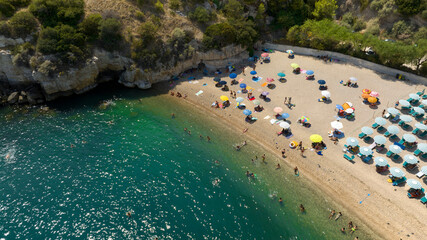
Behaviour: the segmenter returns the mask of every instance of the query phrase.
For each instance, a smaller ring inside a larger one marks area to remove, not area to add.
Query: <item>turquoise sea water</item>
[[[299,177],[295,177],[290,169],[274,170],[278,160],[267,154],[267,164],[251,160],[256,154],[260,158],[263,150],[251,142],[239,152],[231,146],[244,140],[241,136],[234,136],[223,123],[215,122],[203,113],[171,101],[171,97],[154,94],[148,91],[118,89],[111,93],[108,88],[101,88],[86,95],[60,100],[50,104],[51,111],[42,114],[38,109],[20,110],[5,108],[0,111],[0,239],[72,239],[76,238],[105,239],[203,239],[352,239],[356,236],[366,236],[366,231],[361,230],[353,235],[340,233],[339,229],[347,224],[348,218],[343,217],[337,221],[328,220],[328,202]],[[116,98],[113,105],[104,110],[99,109],[99,101],[112,99],[114,94]],[[256,173],[257,179],[246,178],[246,170]],[[300,213],[298,206],[303,202],[307,213]],[[282,197],[284,201],[282,205],[278,203],[278,197]],[[133,213],[131,219],[126,216],[127,212]],[[207,134],[212,138],[210,143],[206,139]],[[184,128],[191,130],[191,135],[185,132]],[[176,118],[171,118],[172,111],[176,114]]]

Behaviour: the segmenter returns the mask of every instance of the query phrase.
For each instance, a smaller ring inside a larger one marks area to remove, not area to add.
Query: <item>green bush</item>
[[[7,0],[0,0],[0,17],[5,16],[5,17],[9,17],[13,16],[13,15],[15,11],[15,7]]]
[[[28,6],[30,4],[31,0],[5,0],[7,1],[12,5],[17,8],[20,8]]]
[[[91,14],[86,17],[79,25],[79,31],[86,35],[87,39],[87,40],[91,41],[96,40],[99,38],[100,26],[102,19],[101,15],[96,13],[97,14]]]
[[[2,35],[6,37],[10,37],[11,35],[11,30],[9,24],[5,21],[0,21],[0,35]]]
[[[37,22],[35,18],[30,12],[26,11],[22,11],[17,13],[9,20],[9,24],[11,29],[12,35],[16,37],[24,37],[32,33],[36,30],[37,26]]]
[[[427,9],[425,10],[423,10],[421,15],[423,19],[427,21]]]
[[[170,8],[174,10],[178,10],[181,6],[181,1],[179,0],[170,0],[169,3]]]
[[[160,13],[164,13],[164,7],[163,3],[160,2],[160,0],[157,0],[156,4],[155,2],[155,7],[156,11]]]
[[[33,0],[29,7],[29,9],[33,15],[37,17],[44,26],[48,26],[52,27],[57,25],[59,23],[66,24],[72,26],[76,26],[81,19],[84,14],[84,0]]]
[[[381,35],[380,34],[380,30],[379,23],[378,21],[374,21],[367,27],[366,32],[368,34],[374,35],[377,36]]]
[[[395,38],[402,39],[406,39],[410,37],[411,37],[412,32],[412,28],[405,23],[406,22],[402,20],[395,23],[394,24],[391,31],[391,35]]]
[[[226,17],[231,19],[234,18],[239,18],[242,16],[244,8],[242,4],[239,1],[235,0],[229,0],[223,9],[224,12]]]
[[[53,28],[49,27],[42,29],[39,35],[36,48],[38,52],[40,52],[44,54],[52,54],[56,53],[56,47],[58,42],[59,36],[57,30]]]
[[[374,10],[378,12],[378,16],[381,18],[383,18],[391,14],[395,11],[396,6],[395,5],[395,1],[393,0],[373,0],[370,7]]]
[[[317,19],[331,19],[335,16],[335,12],[338,7],[336,1],[337,0],[320,0],[315,3],[315,8],[312,14]]]
[[[417,14],[423,10],[422,1],[420,0],[395,0],[395,2],[398,8],[397,7],[398,12],[402,14],[402,15],[409,16]]]
[[[102,44],[103,47],[108,50],[116,50],[120,49],[120,45],[122,38],[121,32],[122,26],[122,25],[119,20],[118,20],[114,18],[108,18],[104,20],[103,20],[100,25],[100,40]]]
[[[233,43],[235,43],[237,33],[235,28],[227,22],[222,22],[224,23],[219,23],[209,26],[206,30],[203,38],[203,42],[204,46],[208,49],[219,49]]]
[[[196,21],[200,23],[206,23],[210,21],[211,20],[211,16],[209,12],[203,7],[197,7],[193,12],[188,15],[191,20]]]

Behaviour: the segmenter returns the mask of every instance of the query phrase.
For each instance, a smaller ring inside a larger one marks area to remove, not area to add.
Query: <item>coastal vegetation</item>
[[[90,57],[93,49],[99,48],[120,53],[133,59],[138,66],[147,71],[152,71],[165,66],[172,66],[193,56],[195,51],[205,51],[222,48],[231,44],[240,45],[247,48],[251,54],[256,41],[266,41],[340,52],[374,62],[427,76],[427,64],[425,54],[427,50],[427,30],[426,26],[427,14],[427,2],[420,0],[364,0],[347,2],[332,0],[271,0],[266,2],[259,0],[215,0],[211,1],[197,0],[182,1],[178,0],[121,0],[134,8],[126,13],[119,12],[120,9],[105,9],[101,11],[88,8],[88,2],[83,0],[0,0],[0,35],[13,38],[26,38],[31,35],[32,40],[26,42],[35,50],[27,53],[28,47],[15,46],[14,53],[29,55],[18,62],[26,64],[37,70],[46,60],[58,70],[73,64],[85,63],[81,61]]]

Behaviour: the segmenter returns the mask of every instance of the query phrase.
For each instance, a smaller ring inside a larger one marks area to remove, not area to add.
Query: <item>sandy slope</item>
[[[246,123],[241,110],[234,108],[236,102],[231,98],[232,106],[224,110],[211,108],[210,105],[222,95],[230,96],[229,92],[223,92],[215,87],[211,77],[202,77],[195,75],[186,75],[185,79],[190,76],[198,77],[196,83],[180,80],[172,89],[188,95],[187,100],[228,121],[231,125],[248,127],[247,137],[254,139],[266,148],[280,154],[280,149],[285,147],[289,158],[283,159],[291,166],[298,165],[299,169],[326,194],[332,197],[355,216],[361,219],[384,239],[424,239],[427,234],[427,226],[425,222],[427,215],[426,207],[416,199],[408,199],[406,192],[408,187],[404,185],[396,187],[387,182],[387,176],[376,173],[374,164],[366,164],[356,157],[354,165],[344,159],[342,149],[345,142],[345,137],[335,146],[327,137],[327,132],[331,130],[330,123],[336,119],[335,105],[349,101],[353,103],[356,109],[356,121],[341,120],[346,137],[357,137],[361,127],[372,125],[375,117],[380,116],[383,110],[394,105],[398,99],[408,99],[408,94],[422,90],[426,86],[416,85],[395,81],[393,77],[379,74],[369,70],[342,63],[327,63],[312,57],[298,56],[293,60],[288,59],[285,53],[276,52],[271,55],[272,63],[264,64],[257,63],[256,68],[258,75],[264,79],[256,83],[252,81],[249,72],[252,68],[247,68],[245,77],[241,72],[241,66],[237,72],[239,75],[237,79],[244,78],[243,82],[255,89],[254,94],[257,98],[262,90],[269,91],[271,102],[263,103],[265,111],[252,114],[259,119],[254,125]],[[322,135],[328,148],[321,157],[312,151],[305,151],[306,158],[301,157],[299,152],[288,147],[290,140],[302,141],[305,147],[310,147],[309,136],[314,133]],[[290,114],[291,128],[294,136],[289,139],[275,134],[280,130],[280,126],[270,124],[270,120],[263,120],[266,115],[274,116],[272,109],[278,105]],[[379,92],[381,104],[377,109],[372,109],[362,103],[360,95],[363,88],[368,88]],[[316,100],[321,97],[317,82],[318,79],[325,79],[332,95],[332,103],[328,104],[320,103]],[[315,71],[316,81],[305,80],[305,74],[294,75],[290,63],[298,63],[302,69]],[[342,79],[347,79],[351,76],[358,78],[359,88],[347,88],[338,83]],[[305,128],[296,123],[297,119],[306,114],[311,120],[312,128]],[[261,86],[267,77],[273,77],[277,87],[273,91]],[[296,107],[290,110],[283,103],[284,97],[291,97]],[[286,74],[287,83],[277,82],[277,73],[282,71]],[[404,169],[401,162],[389,160],[389,164]],[[405,171],[407,179],[416,178],[415,173]],[[246,106],[253,111],[253,104],[245,99]],[[420,166],[427,165],[427,160],[420,160]],[[223,79],[229,82],[228,74],[223,74]],[[385,156],[385,152],[381,154],[375,152],[373,156]],[[422,181],[423,187],[427,189],[427,180]],[[229,88],[236,91],[240,89],[236,85]],[[200,90],[205,92],[199,96],[194,95]],[[371,195],[362,203],[358,203],[369,194]],[[397,135],[401,137],[406,131],[402,131]],[[361,140],[360,146],[368,146]],[[406,155],[408,151],[403,151],[400,155]],[[238,92],[237,96],[246,97]],[[420,143],[427,140],[418,139]],[[208,86],[201,86],[206,82]],[[392,123],[388,122],[386,127]],[[376,130],[373,135],[377,135]]]

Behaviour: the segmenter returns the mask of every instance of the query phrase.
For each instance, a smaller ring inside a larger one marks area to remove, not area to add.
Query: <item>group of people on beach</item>
[[[339,211],[337,215],[335,211],[336,210],[331,210],[329,217],[329,219],[334,219],[336,222],[342,215],[341,211],[340,213]],[[351,220],[348,224],[348,229],[351,234],[352,234],[358,229],[356,225],[355,226]],[[346,233],[346,228],[344,227],[342,227],[341,230],[342,233]],[[357,239],[358,239],[358,237],[354,238]]]

